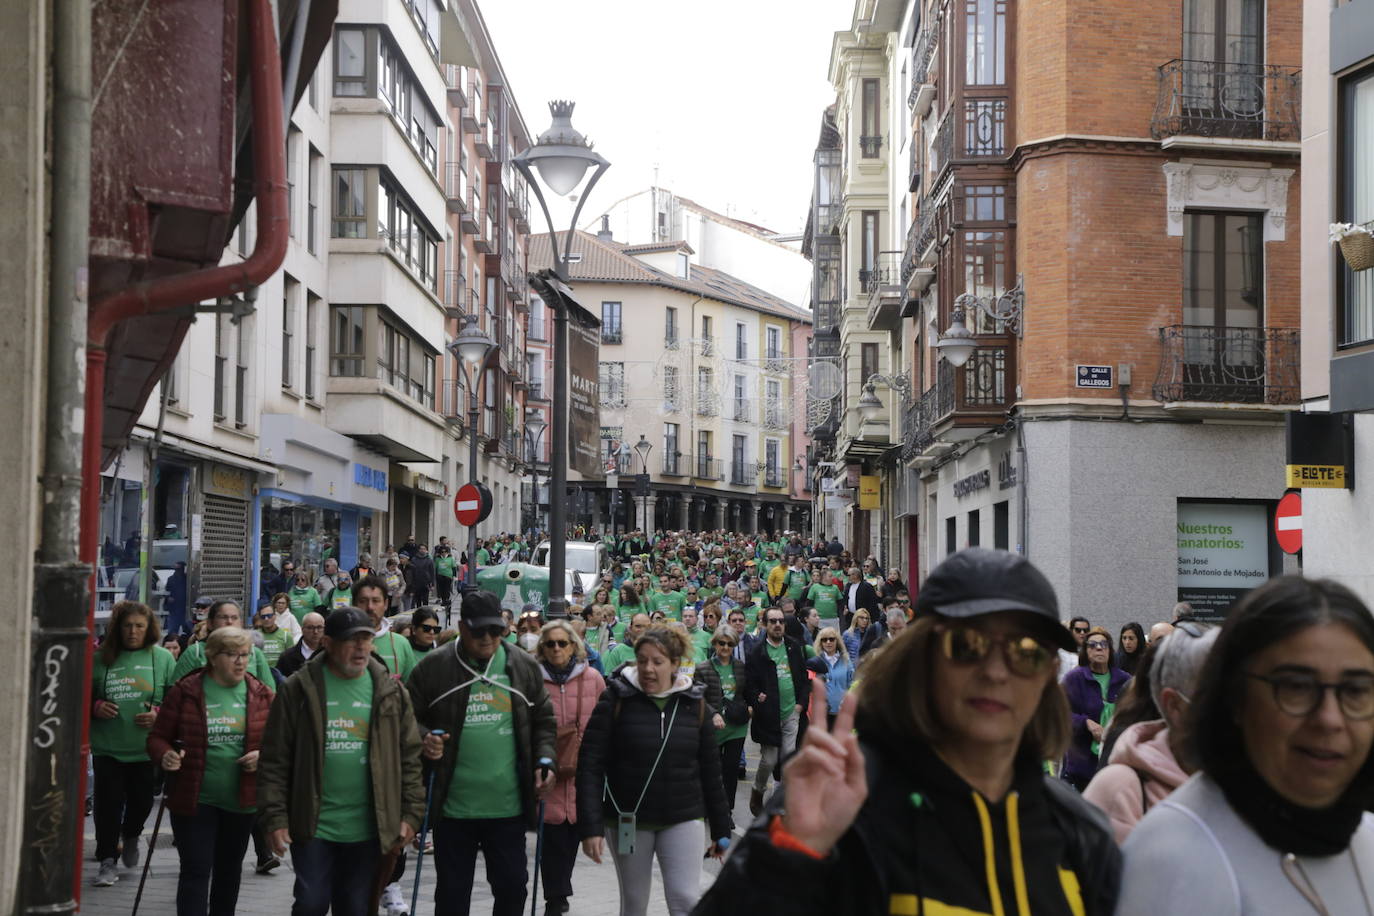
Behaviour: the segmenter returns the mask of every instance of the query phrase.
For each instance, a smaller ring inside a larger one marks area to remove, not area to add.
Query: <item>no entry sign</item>
[[[488,516],[492,508],[492,498],[489,489],[482,484],[470,482],[459,488],[454,498],[454,510],[457,521],[461,524],[469,527],[477,524]]]
[[[1280,499],[1275,512],[1275,532],[1278,545],[1285,553],[1294,554],[1300,552],[1302,545],[1302,499],[1300,493],[1290,492]]]

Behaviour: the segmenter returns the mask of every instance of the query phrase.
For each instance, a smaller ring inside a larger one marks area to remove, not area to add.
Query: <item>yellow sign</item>
[[[251,499],[253,479],[247,470],[219,464],[210,464],[202,473],[202,488],[205,493],[244,500]]]
[[[1346,488],[1345,467],[1341,465],[1286,465],[1286,487],[1291,488]]]
[[[862,475],[859,479],[859,509],[864,510],[880,509],[881,505],[880,498],[880,478],[875,475]]]

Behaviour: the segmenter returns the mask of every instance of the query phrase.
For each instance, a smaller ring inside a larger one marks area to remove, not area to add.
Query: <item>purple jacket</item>
[[[1064,760],[1064,777],[1086,783],[1098,769],[1098,760],[1091,752],[1092,737],[1086,725],[1088,720],[1099,721],[1104,705],[1100,686],[1088,666],[1080,666],[1071,670],[1061,682],[1070,706],[1072,723],[1072,741]],[[1117,703],[1131,676],[1117,667],[1109,670],[1108,701]]]

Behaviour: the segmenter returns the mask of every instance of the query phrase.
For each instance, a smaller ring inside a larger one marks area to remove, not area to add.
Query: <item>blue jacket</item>
[[[1072,717],[1072,742],[1066,754],[1063,774],[1066,778],[1079,779],[1085,782],[1098,770],[1099,762],[1091,750],[1093,739],[1086,723],[1089,719],[1100,722],[1104,704],[1100,686],[1088,666],[1080,666],[1071,670],[1061,682],[1068,699]],[[1107,699],[1116,704],[1132,676],[1117,668],[1111,668],[1109,674]]]
[[[829,668],[824,673],[826,688],[828,714],[837,715],[845,695],[852,684],[855,670],[852,660],[847,660],[842,656],[837,655],[835,663],[830,665],[824,655],[816,657]]]
[[[850,658],[852,662],[856,662],[860,654],[861,641],[864,634],[860,631],[854,630],[849,630],[843,633],[843,639]]]

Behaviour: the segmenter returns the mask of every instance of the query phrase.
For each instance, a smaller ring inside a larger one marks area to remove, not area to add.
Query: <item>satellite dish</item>
[[[843,383],[842,375],[839,369],[832,361],[817,361],[812,363],[808,370],[808,385],[811,396],[818,399],[827,400],[836,396],[841,392]]]

